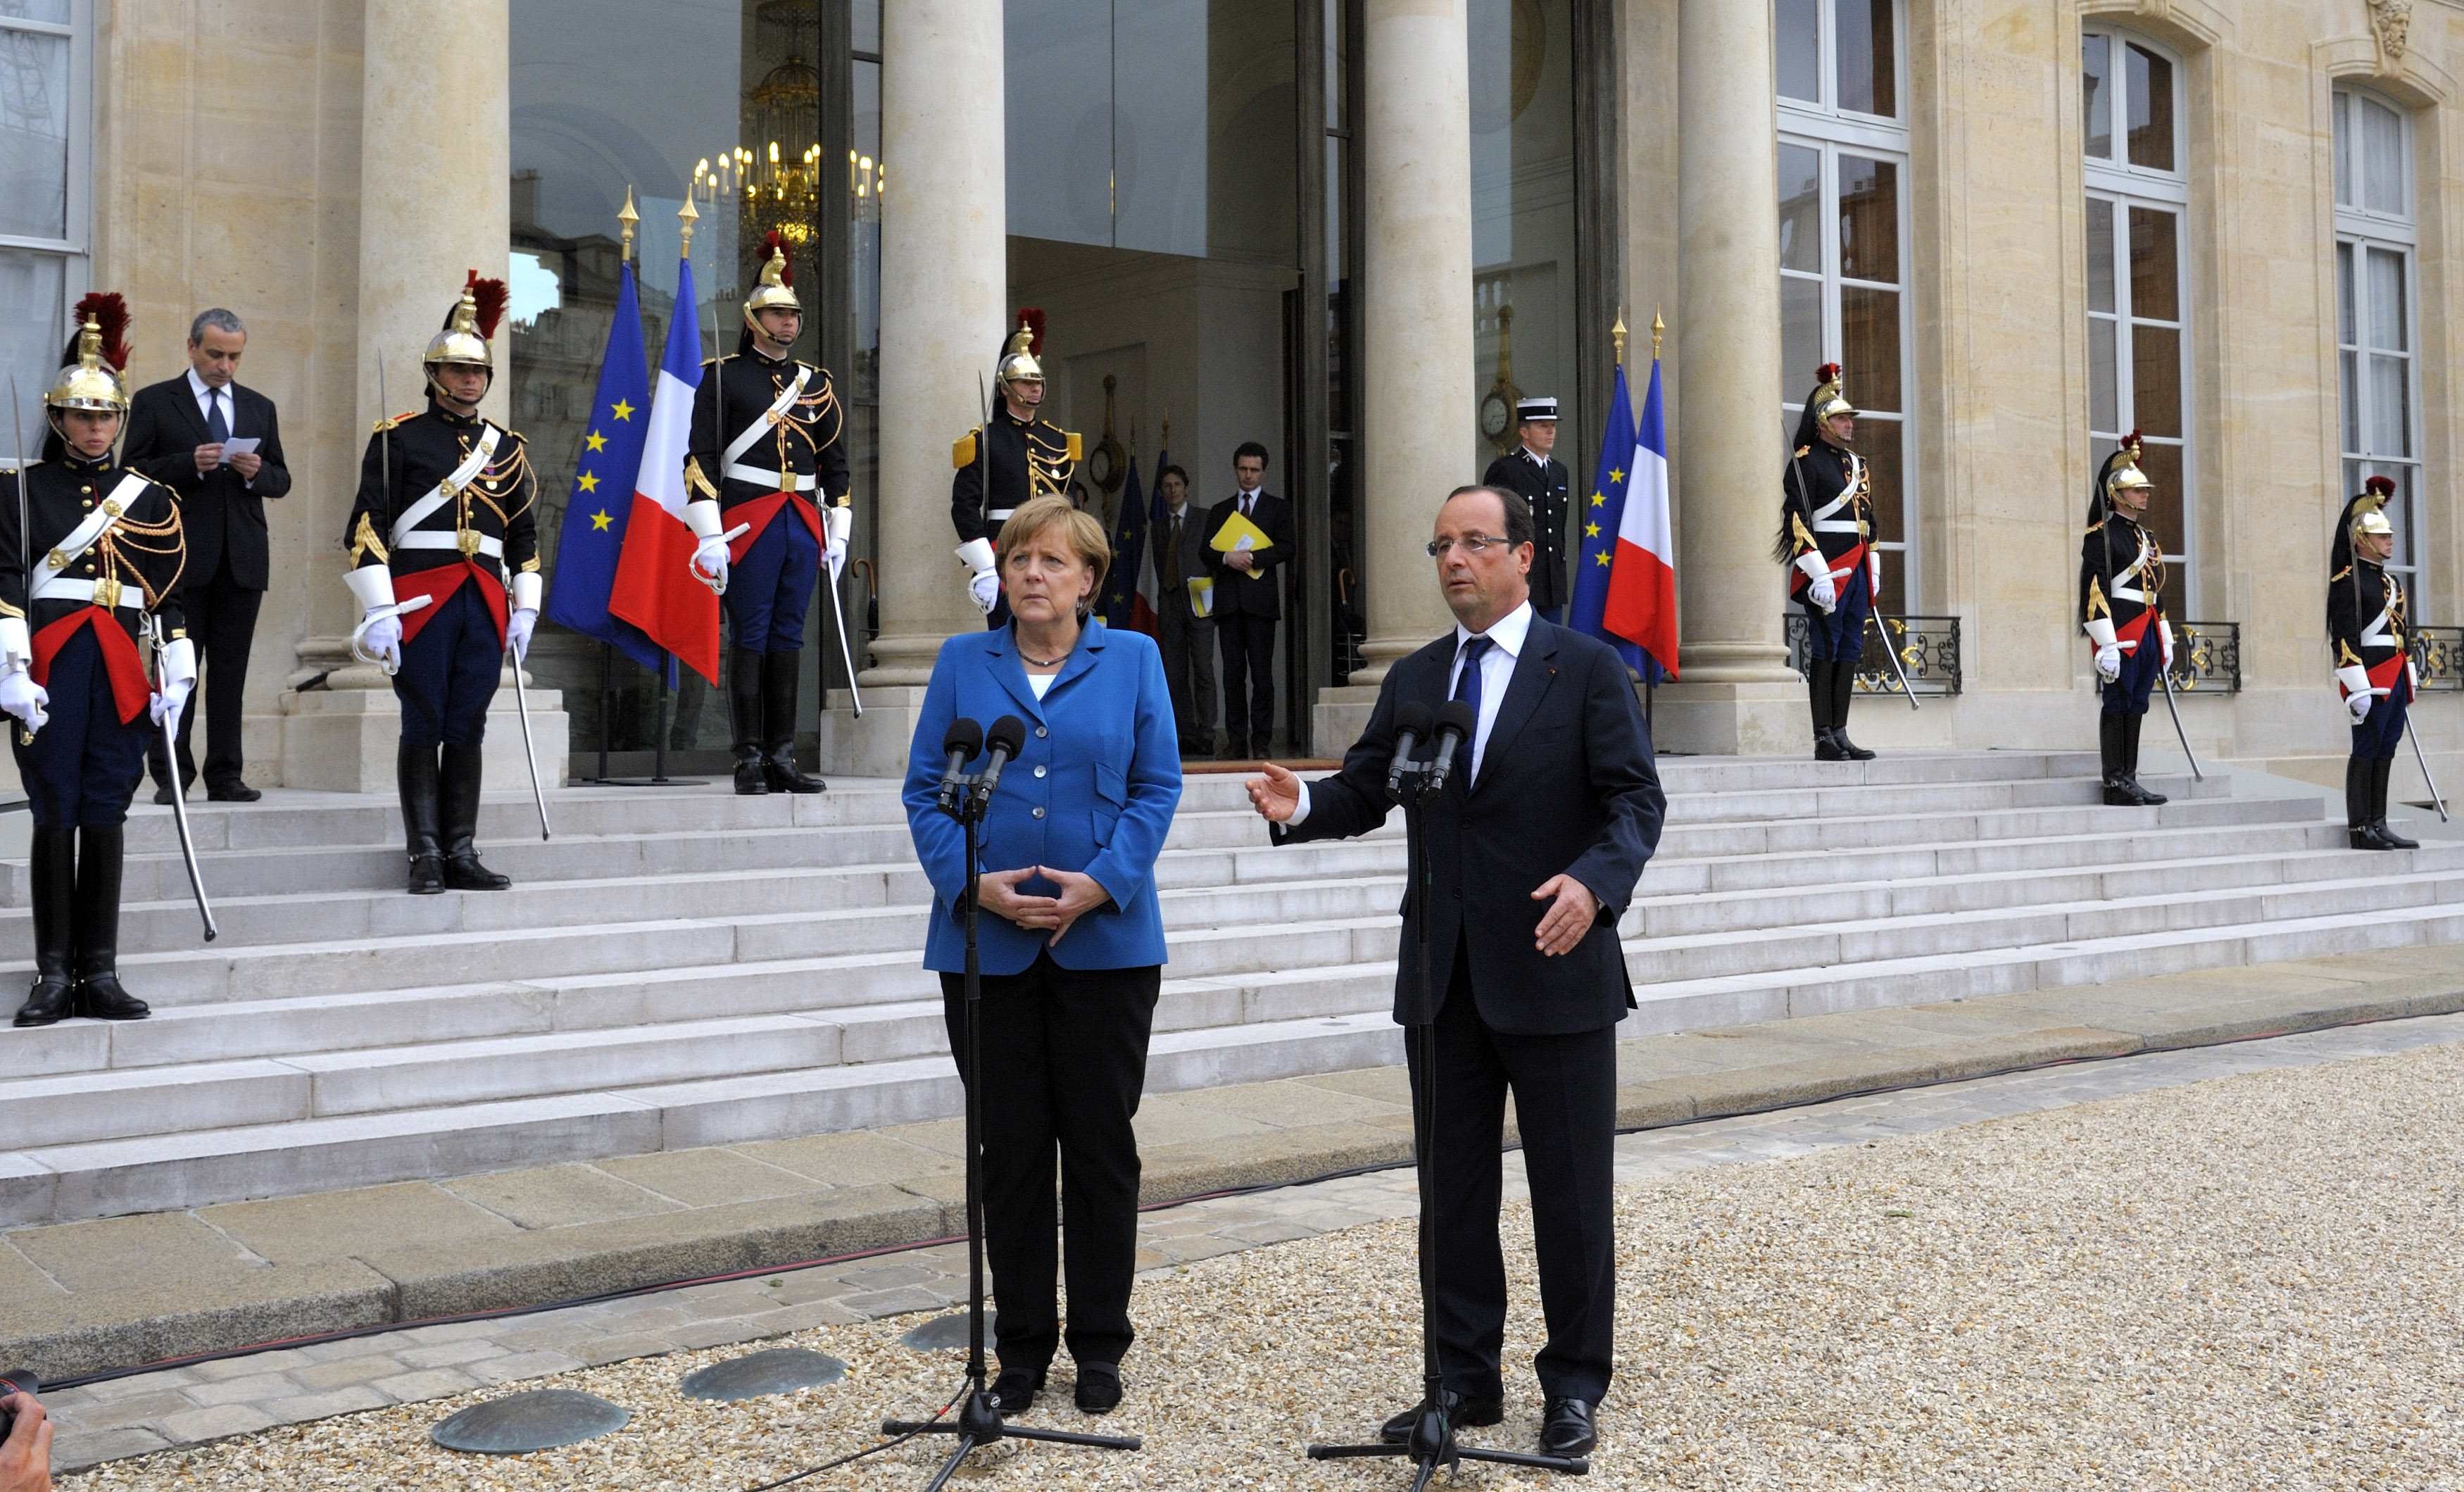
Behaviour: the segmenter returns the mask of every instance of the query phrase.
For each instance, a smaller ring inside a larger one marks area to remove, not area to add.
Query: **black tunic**
[[[1039,417],[1022,423],[1004,406],[996,413],[988,432],[980,426],[957,442],[953,450],[952,518],[961,544],[979,538],[995,539],[1007,514],[1035,496],[1066,494],[1078,461],[1079,437]]]
[[[2110,617],[2119,639],[2134,639],[2155,625],[2155,619],[2164,615],[2162,593],[2167,574],[2160,545],[2150,531],[2116,510],[2105,521],[2088,527],[2082,541],[2079,593],[2082,621]]]
[[[71,455],[32,465],[26,472],[26,522],[31,542],[21,542],[16,476],[0,472],[0,615],[25,615],[31,635],[92,603],[103,603],[133,641],[142,634],[146,615],[160,616],[166,640],[185,635],[184,617],[176,592],[186,557],[180,512],[172,489],[145,477],[119,520],[59,571],[62,581],[95,585],[95,600],[46,597],[27,605],[28,565],[37,565],[102,503],[112,502],[124,478],[137,474],[109,455],[97,462]]]
[[[2353,567],[2339,572],[2329,584],[2326,615],[2338,668],[2359,665],[2370,672],[2372,687],[2387,688],[2409,648],[2408,602],[2402,582],[2376,561],[2357,559]]]
[[[817,507],[829,507],[850,491],[849,465],[843,440],[844,413],[828,373],[816,365],[763,357],[756,350],[704,362],[706,372],[696,392],[688,442],[688,496],[694,499],[717,496],[722,516],[732,508],[789,489],[797,477],[814,477],[814,490],[803,494]],[[801,369],[806,374],[803,390],[773,426],[731,463],[721,461],[725,450],[747,429],[765,420],[771,407],[795,382]],[[756,478],[722,472],[723,465],[765,474]]]
[[[514,574],[539,570],[535,505],[537,484],[521,436],[479,417],[456,416],[432,400],[426,411],[385,421],[371,437],[364,451],[360,488],[343,535],[351,569],[385,563],[396,578],[437,568],[463,557],[506,583]],[[403,513],[436,491],[492,428],[497,431],[496,445],[487,464],[461,491],[422,517],[409,532],[452,537],[451,543],[397,544],[393,527]],[[501,560],[488,552],[483,540],[501,548]]]

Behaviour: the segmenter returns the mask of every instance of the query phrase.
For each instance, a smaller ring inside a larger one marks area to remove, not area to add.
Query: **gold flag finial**
[[[689,192],[677,213],[680,226],[680,254],[689,258],[694,226],[700,215]]]
[[[625,203],[617,217],[620,225],[622,239],[620,263],[629,263],[640,218],[635,207],[632,186],[628,184]]]
[[[1622,318],[1622,308],[1620,307],[1612,330],[1615,364],[1621,366],[1624,364],[1628,330]]]
[[[1665,323],[1661,314],[1661,309],[1656,304],[1653,327],[1653,362],[1660,362],[1665,330]]]

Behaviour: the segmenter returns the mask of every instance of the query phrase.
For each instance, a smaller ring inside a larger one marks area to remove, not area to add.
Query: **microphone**
[[[1397,736],[1386,785],[1390,798],[1400,798],[1403,779],[1411,770],[1415,749],[1430,731],[1433,715],[1430,708],[1418,702],[1408,702],[1398,706],[1396,716]]]
[[[1468,702],[1453,699],[1440,707],[1435,715],[1438,734],[1428,784],[1430,793],[1442,793],[1450,774],[1453,757],[1463,741],[1476,733],[1476,718]]]
[[[1025,737],[1025,728],[1023,721],[1015,715],[1003,715],[995,721],[986,734],[986,767],[980,776],[978,792],[987,800],[996,789],[1003,768],[1020,752]]]
[[[984,731],[972,718],[960,717],[954,720],[945,733],[942,746],[946,758],[945,769],[938,787],[937,805],[942,812],[953,812],[964,787],[964,769],[967,762],[981,750]]]

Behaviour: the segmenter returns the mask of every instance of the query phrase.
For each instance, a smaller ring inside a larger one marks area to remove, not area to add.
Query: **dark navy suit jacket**
[[[1634,1003],[1616,926],[1660,837],[1665,807],[1649,740],[1623,661],[1599,641],[1535,616],[1485,746],[1479,779],[1467,787],[1450,779],[1443,799],[1423,811],[1431,886],[1427,909],[1432,989],[1421,988],[1416,949],[1419,916],[1406,915],[1398,954],[1395,1019],[1403,1025],[1432,1022],[1444,997],[1459,937],[1465,944],[1476,1008],[1490,1029],[1516,1034],[1561,1035],[1614,1026]],[[1413,700],[1434,709],[1444,700],[1457,645],[1451,632],[1395,664],[1382,684],[1369,725],[1335,776],[1309,783],[1309,811],[1298,829],[1275,828],[1276,843],[1352,837],[1377,827],[1396,804],[1385,791],[1398,705]],[[1535,946],[1537,925],[1550,904],[1529,899],[1534,889],[1564,872],[1590,889],[1600,905],[1595,926],[1568,954],[1545,957]]]

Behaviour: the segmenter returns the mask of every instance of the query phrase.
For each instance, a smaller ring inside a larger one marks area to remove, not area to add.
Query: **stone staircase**
[[[489,801],[480,825],[491,862],[517,879],[512,892],[404,896],[394,809],[362,796],[276,793],[258,805],[191,812],[224,935],[202,947],[166,811],[143,807],[132,818],[122,949],[122,975],[158,1011],[151,1021],[0,1032],[0,1225],[53,1221],[945,1117],[959,1111],[934,977],[916,967],[931,894],[912,857],[893,783],[860,780],[817,799],[737,799],[721,790],[567,789],[552,801],[559,837],[541,844],[526,799]],[[2148,779],[2175,801],[2152,811],[2101,806],[2092,756],[2001,751],[1834,764],[1736,757],[1666,760],[1670,825],[1622,929],[1641,1007],[1622,1029],[1632,1036],[2464,938],[2464,843],[2380,856],[2348,851],[2318,797],[2235,797],[2228,780]],[[1269,849],[1235,776],[1193,777],[1157,872],[1173,946],[1151,1056],[1150,1087],[1178,1089],[1399,1062],[1400,1035],[1387,1019],[1403,862],[1400,822],[1361,842]],[[25,866],[0,861],[0,950],[30,948]],[[22,989],[30,962],[0,963],[0,988]]]

